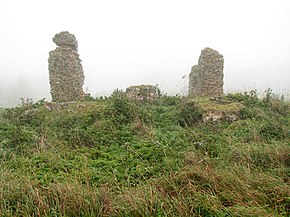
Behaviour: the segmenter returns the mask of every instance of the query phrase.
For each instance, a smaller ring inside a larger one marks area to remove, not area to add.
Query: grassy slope
[[[0,114],[4,112],[5,108],[0,107]]]
[[[137,105],[124,99],[115,98],[64,105],[38,103],[10,110],[5,116],[6,121],[1,124],[0,133],[1,144],[0,161],[0,212],[4,216],[40,215],[59,216],[188,216],[283,216],[289,211],[290,193],[289,183],[290,179],[289,135],[290,121],[288,104],[272,99],[258,100],[255,96],[241,95],[233,95],[230,99],[233,103],[221,103],[202,100],[196,108],[193,102],[167,96],[155,105],[144,104]],[[200,121],[200,108],[203,110],[216,108],[220,110],[237,112],[241,119],[233,123],[223,122],[203,125]]]

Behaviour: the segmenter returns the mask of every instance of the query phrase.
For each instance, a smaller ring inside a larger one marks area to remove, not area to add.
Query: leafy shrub
[[[247,107],[244,107],[240,109],[239,114],[240,118],[244,120],[246,119],[250,119],[254,117],[254,114],[251,109]]]
[[[39,127],[43,121],[44,115],[40,113],[37,109],[43,106],[45,101],[45,99],[39,100],[39,101],[35,103],[30,99],[25,99],[21,98],[22,102],[21,106],[9,109],[6,109],[4,113],[3,112],[3,117],[14,124],[27,125],[35,127]]]
[[[30,149],[34,147],[38,140],[38,133],[33,130],[32,128],[24,126],[18,126],[11,124],[7,124],[5,125],[1,125],[0,128],[0,144],[5,147],[7,148],[11,148],[17,151],[18,152],[22,152]]]
[[[270,107],[272,102],[271,102],[273,98],[274,100],[275,95],[273,94],[272,89],[268,88],[269,89],[265,90],[265,95],[262,100],[262,104],[263,103],[265,107]]]
[[[63,133],[60,138],[61,139],[66,142],[72,147],[83,146],[93,147],[95,145],[94,136],[94,132],[89,128],[72,128],[70,129],[66,129]]]
[[[127,124],[131,122],[132,122],[134,116],[133,113],[134,109],[133,106],[133,102],[129,102],[124,93],[124,92],[116,90],[112,95],[111,98],[112,103],[111,104],[107,111],[107,114],[112,121],[116,124]]]
[[[271,107],[271,111],[274,111],[272,112],[277,113],[281,115],[286,117],[289,116],[290,116],[290,107],[289,103],[286,103],[281,100],[275,99],[277,100],[272,100]]]
[[[164,95],[159,99],[159,103],[162,105],[167,106],[174,106],[178,105],[181,101],[182,99],[178,96],[172,96]]]
[[[269,142],[269,141],[274,140],[280,140],[285,138],[285,136],[283,128],[277,123],[270,122],[266,122],[264,123],[263,123],[259,131],[259,133],[263,139],[264,139]]]
[[[262,140],[259,133],[260,123],[255,120],[251,120],[249,119],[247,120],[240,120],[233,123],[228,127],[224,133],[230,138],[230,141],[247,143],[252,142],[258,142]]]
[[[250,90],[252,91],[242,93],[238,93],[232,94],[231,93],[226,96],[228,99],[243,103],[247,106],[255,106],[259,104],[259,98],[258,100],[257,90]]]
[[[283,116],[289,116],[290,112],[290,108],[289,103],[285,103],[283,95],[280,99],[277,94],[274,94],[270,88],[265,91],[265,95],[262,100],[263,106],[269,110],[275,113],[277,113]]]
[[[192,126],[202,120],[202,111],[196,106],[194,101],[184,101],[184,102],[179,104],[178,111],[177,110],[178,119],[178,123],[182,126],[184,127],[185,126],[187,127]]]
[[[93,99],[95,98],[90,95],[92,94],[86,93],[85,95],[81,100],[81,101],[85,101],[90,102],[90,101],[94,101],[97,99]]]

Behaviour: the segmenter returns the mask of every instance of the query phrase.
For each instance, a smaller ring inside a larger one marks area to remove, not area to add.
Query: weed
[[[202,113],[200,109],[196,106],[194,101],[185,101],[179,105],[178,112],[178,121],[181,126],[186,126],[188,127],[193,125],[201,121],[202,117]]]
[[[18,107],[6,110],[1,114],[0,137],[0,211],[2,216],[262,216],[286,216],[289,212],[289,178],[290,174],[289,141],[289,104],[268,91],[264,99],[258,99],[256,90],[240,94],[231,94],[219,100],[201,99],[195,101],[182,97],[172,97],[164,95],[153,103],[135,102],[127,99],[123,91],[117,90],[110,97],[94,99],[88,97],[86,101],[65,104],[25,101]],[[224,121],[214,124],[203,124],[202,115],[208,110],[239,114],[239,118],[231,122]]]

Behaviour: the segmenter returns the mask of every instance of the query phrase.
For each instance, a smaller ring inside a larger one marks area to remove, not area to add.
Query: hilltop
[[[65,103],[52,103],[42,100],[35,103],[28,100],[20,106],[4,111],[1,118],[0,137],[1,144],[0,159],[0,208],[2,216],[226,216],[286,216],[290,209],[290,109],[289,102],[280,99],[269,91],[263,99],[259,99],[255,91],[233,94],[218,98],[195,98],[164,96],[154,101],[138,102],[127,98],[122,91],[115,91],[110,97],[93,99],[88,97],[84,101]]]

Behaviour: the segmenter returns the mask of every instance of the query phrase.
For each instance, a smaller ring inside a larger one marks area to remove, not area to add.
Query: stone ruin
[[[204,48],[201,52],[199,59],[198,64],[193,66],[189,75],[189,96],[194,97],[221,97],[223,93],[223,74],[224,60],[223,55],[219,54],[219,52],[210,48]]]
[[[136,86],[131,86],[127,88],[126,89],[126,96],[130,99],[131,99],[142,102],[150,102],[154,101],[160,97],[160,92],[159,88],[155,85],[140,85]]]
[[[52,102],[67,102],[79,100],[85,96],[84,92],[82,88],[84,81],[84,74],[80,58],[78,52],[78,44],[75,36],[67,31],[58,33],[54,36],[53,41],[58,47],[54,50],[49,52],[49,57],[48,62],[50,86],[52,98]]]

